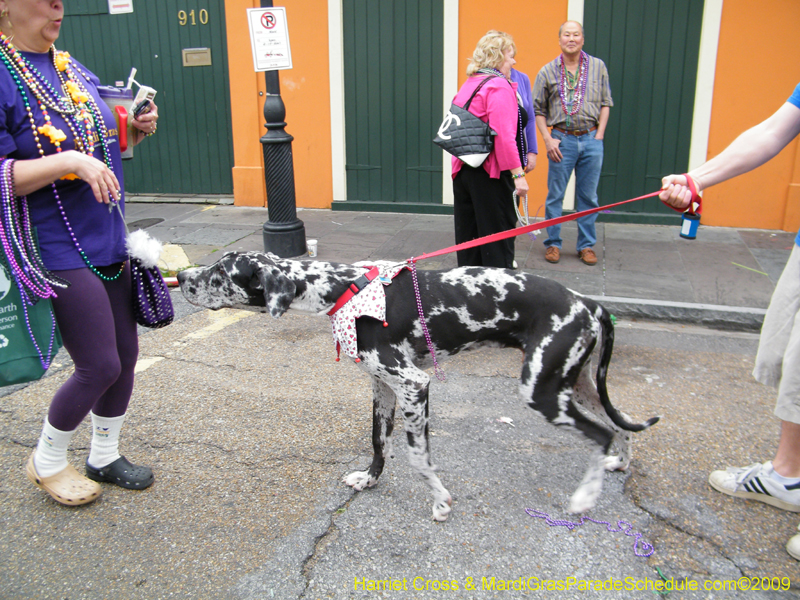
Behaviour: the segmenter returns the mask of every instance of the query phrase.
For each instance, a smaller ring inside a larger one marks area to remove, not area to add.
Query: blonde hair
[[[486,68],[497,68],[504,62],[504,54],[510,46],[516,54],[516,47],[512,36],[506,33],[495,30],[490,30],[480,39],[476,47],[467,69],[467,76],[473,76],[479,69]]]

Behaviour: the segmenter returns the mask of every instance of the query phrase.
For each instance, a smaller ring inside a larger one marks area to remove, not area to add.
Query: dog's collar
[[[361,276],[353,282],[345,292],[336,302],[332,309],[328,312],[328,316],[332,316],[353,297],[357,294],[380,274],[377,266],[373,266],[367,273]]]

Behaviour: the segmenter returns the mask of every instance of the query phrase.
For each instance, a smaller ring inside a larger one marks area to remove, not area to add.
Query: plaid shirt
[[[559,82],[561,75],[561,55],[541,69],[536,77],[532,94],[535,115],[545,116],[549,127],[557,127],[568,130],[587,130],[597,126],[601,107],[606,106],[613,106],[607,68],[602,60],[588,55],[588,73],[586,97],[579,111],[573,116],[566,115],[562,107],[559,89]],[[567,100],[570,107],[574,92],[568,92]]]

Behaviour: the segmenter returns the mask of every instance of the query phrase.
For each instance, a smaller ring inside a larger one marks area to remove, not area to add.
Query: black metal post
[[[266,122],[267,133],[260,138],[263,149],[267,196],[268,220],[263,226],[263,238],[265,252],[271,252],[283,258],[296,257],[307,254],[305,230],[303,222],[297,218],[292,149],[291,144],[294,138],[285,131],[285,106],[280,94],[280,83],[278,70],[264,72],[267,91],[263,111]],[[272,0],[261,0],[261,8],[272,8]]]

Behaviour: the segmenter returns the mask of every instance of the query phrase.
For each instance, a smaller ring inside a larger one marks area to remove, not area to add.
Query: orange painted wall
[[[490,29],[505,31],[513,36],[517,49],[517,69],[529,76],[532,85],[539,70],[559,54],[558,29],[567,19],[567,0],[550,0],[533,4],[525,0],[504,0],[502,10],[490,10],[486,2],[479,0],[459,0],[459,88],[466,79],[466,68],[479,39]],[[531,214],[535,214],[541,204],[541,215],[547,193],[547,159],[542,138],[538,135],[539,155],[536,168],[526,178],[530,187],[529,208]]]
[[[286,131],[295,138],[292,145],[297,207],[329,208],[332,197],[330,94],[327,18],[327,0],[287,0],[274,4],[285,6],[292,54],[292,69],[280,71],[281,95],[286,107]],[[265,133],[263,111],[265,85],[263,73],[254,71],[246,8],[260,8],[259,0],[225,0],[233,130],[234,161],[233,176],[235,205],[262,206],[267,202],[263,166],[263,149],[258,139]]]
[[[742,132],[771,115],[790,95],[800,79],[800,39],[797,35],[797,26],[800,21],[800,3],[795,0],[775,0],[759,3],[756,10],[751,0],[725,0],[723,7],[709,138],[708,158],[714,157]],[[800,168],[797,164],[798,140],[795,140],[774,159],[756,170],[709,189],[704,194],[703,222],[708,225],[778,229],[797,231],[800,226],[800,194],[796,191],[800,180]]]
[[[750,0],[724,0],[709,138],[708,158],[720,153],[740,132],[768,117],[789,95],[800,78],[800,63],[794,60],[779,60],[775,45],[779,43],[781,57],[800,56],[800,40],[795,34],[796,24],[800,22],[800,3],[795,0],[771,0],[753,10]],[[284,0],[293,52],[293,69],[280,72],[281,89],[287,112],[287,132],[293,136],[295,180],[298,207],[329,208],[332,200],[330,92],[327,19],[327,0]],[[225,0],[228,36],[235,165],[232,172],[236,205],[265,206],[262,149],[258,139],[263,133],[264,74],[253,72],[246,8],[260,6],[259,0]],[[709,225],[794,230],[800,229],[800,142],[795,141],[770,163],[753,172],[710,189],[705,194],[704,223]],[[511,32],[518,46],[518,68],[534,79],[539,69],[558,54],[557,28],[567,19],[567,0],[536,3],[535,11],[526,0],[504,0],[503,10],[490,10],[481,0],[459,0],[459,86],[466,78],[466,66],[478,39],[490,28]],[[534,214],[546,197],[547,160],[539,137],[540,157],[535,171],[527,176],[531,191],[530,211]]]

